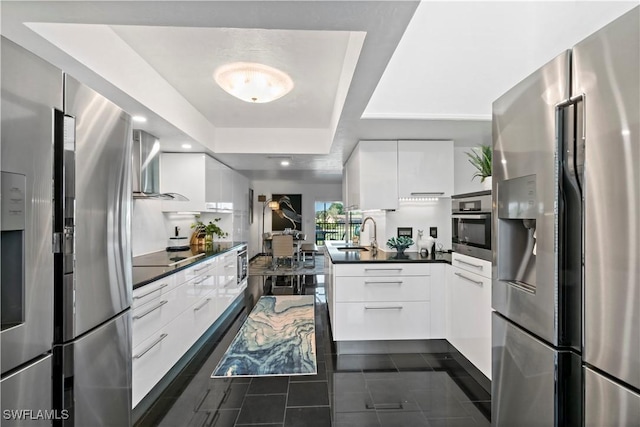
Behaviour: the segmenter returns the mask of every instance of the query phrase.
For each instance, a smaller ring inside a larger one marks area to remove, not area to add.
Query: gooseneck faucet
[[[368,216],[363,220],[361,228],[361,231],[365,231],[365,226],[368,220],[371,220],[373,223],[373,237],[370,243],[373,252],[376,253],[378,249],[377,238],[377,225],[375,221],[372,217]]]

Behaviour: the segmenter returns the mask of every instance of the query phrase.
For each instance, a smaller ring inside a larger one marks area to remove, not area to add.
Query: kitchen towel
[[[233,340],[230,346],[210,377],[251,376],[317,375],[314,310],[314,295],[280,295],[261,297]]]

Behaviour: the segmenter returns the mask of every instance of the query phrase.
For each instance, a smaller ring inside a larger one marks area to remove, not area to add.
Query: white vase
[[[483,185],[484,190],[492,190],[492,176],[487,176],[482,183]]]

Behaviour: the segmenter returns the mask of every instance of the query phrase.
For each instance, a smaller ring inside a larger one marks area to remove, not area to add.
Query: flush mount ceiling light
[[[228,93],[246,102],[253,103],[265,103],[273,101],[287,94],[293,89],[294,85],[292,80],[289,75],[277,69],[263,64],[255,63],[238,62],[224,65],[215,70],[214,75],[214,79],[219,86]]]

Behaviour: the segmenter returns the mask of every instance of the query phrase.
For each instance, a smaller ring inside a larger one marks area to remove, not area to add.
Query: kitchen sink
[[[338,250],[343,251],[368,251],[369,249],[363,246],[345,246],[343,247],[337,247]]]

